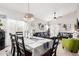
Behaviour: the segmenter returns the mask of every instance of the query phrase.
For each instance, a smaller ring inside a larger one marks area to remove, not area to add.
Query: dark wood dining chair
[[[18,48],[19,56],[31,56],[33,54],[27,50],[26,51],[24,40],[23,33],[21,32],[16,32],[17,40],[18,44]]]
[[[10,34],[11,44],[11,52],[12,56],[15,56],[17,52],[17,46],[16,35],[10,33],[9,36]]]
[[[17,45],[18,49],[18,56],[21,56],[22,55],[22,51],[20,50],[26,51],[23,49],[25,49],[24,45],[23,36],[23,32],[16,32]],[[20,40],[20,41],[19,42],[19,40]],[[22,48],[22,49],[21,50],[21,48]]]
[[[17,37],[18,48],[19,56],[25,56],[26,54],[24,41],[23,32],[16,32],[16,37],[17,35],[16,39]]]
[[[53,42],[53,45],[51,51],[51,55],[56,56],[57,49],[59,42],[59,37],[54,37],[52,38]]]
[[[18,35],[21,36],[19,35],[23,36],[23,32],[16,32],[16,35]]]
[[[23,56],[21,55],[25,56],[26,51],[25,53],[25,47],[23,39],[23,37],[18,37],[17,35],[17,37],[18,41],[17,39],[18,45],[18,52],[19,52],[18,56]]]

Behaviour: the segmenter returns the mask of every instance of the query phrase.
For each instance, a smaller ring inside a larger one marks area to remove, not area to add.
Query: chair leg
[[[53,54],[52,50],[53,52],[52,48],[51,51],[50,56],[52,56],[52,52]]]
[[[65,48],[63,47],[62,47],[63,49]]]
[[[15,56],[15,47],[12,52],[12,56]]]
[[[11,52],[12,54],[12,50],[13,50],[11,47]]]
[[[56,52],[54,52],[53,56],[56,56]]]
[[[54,55],[55,57],[56,55],[56,51]]]
[[[21,55],[20,54],[18,50],[17,51],[17,56]]]

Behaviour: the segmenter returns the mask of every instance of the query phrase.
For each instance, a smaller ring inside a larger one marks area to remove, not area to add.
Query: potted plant
[[[0,20],[0,29],[3,25],[1,21],[1,18]]]

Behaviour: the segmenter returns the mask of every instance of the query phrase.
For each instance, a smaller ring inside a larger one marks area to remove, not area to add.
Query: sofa
[[[77,39],[71,38],[65,39],[67,38],[62,38],[62,47],[74,53],[77,53],[79,49],[79,40]]]
[[[57,36],[61,38],[61,39],[64,38],[72,38],[73,37],[73,33],[61,32],[59,32]]]
[[[34,33],[33,36],[45,38],[50,38],[50,33],[48,32],[36,32],[38,33]]]

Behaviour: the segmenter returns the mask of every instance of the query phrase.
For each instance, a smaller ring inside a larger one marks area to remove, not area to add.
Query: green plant
[[[0,26],[4,26],[3,25],[1,21],[1,18],[0,20]]]

